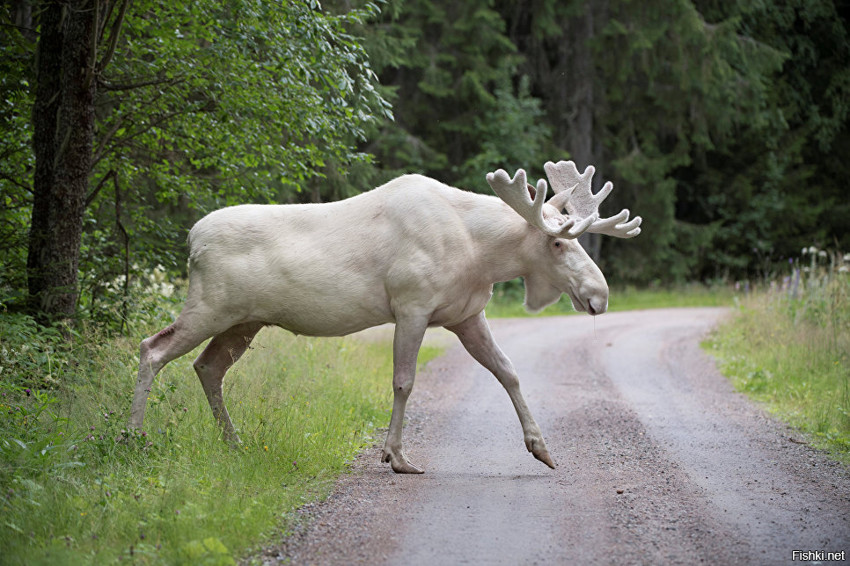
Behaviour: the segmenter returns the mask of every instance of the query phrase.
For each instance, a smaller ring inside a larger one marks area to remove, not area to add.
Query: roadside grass
[[[850,273],[836,269],[842,262],[832,261],[829,265],[811,266],[807,272],[800,270],[782,282],[742,300],[734,317],[718,328],[703,346],[717,358],[720,370],[728,376],[736,388],[765,405],[767,409],[807,434],[814,446],[827,450],[838,460],[850,465]]]
[[[695,283],[669,288],[654,287],[646,288],[637,288],[633,286],[614,287],[610,289],[609,300],[609,312],[657,308],[713,306],[733,306],[735,291],[731,286],[714,285],[710,286]],[[488,318],[525,317],[577,314],[573,307],[569,298],[565,295],[556,303],[535,314],[528,313],[523,305],[524,289],[518,280],[495,286],[493,297],[485,310]]]
[[[326,495],[333,482],[360,449],[372,443],[376,429],[387,425],[391,406],[391,345],[346,338],[300,338],[273,327],[263,330],[246,356],[227,374],[224,396],[244,444],[235,450],[224,443],[190,363],[198,351],[174,361],[160,373],[151,392],[143,433],[132,433],[125,429],[136,372],[138,339],[84,336],[70,349],[59,339],[38,341],[33,324],[22,316],[2,314],[0,318],[0,527],[0,555],[4,564],[106,564],[127,561],[137,564],[229,564],[276,533],[285,532],[293,509]],[[440,354],[436,348],[422,347],[420,364]]]

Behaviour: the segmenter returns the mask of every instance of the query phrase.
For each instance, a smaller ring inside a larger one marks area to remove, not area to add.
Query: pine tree
[[[472,190],[490,191],[483,179],[486,173],[497,168],[542,167],[549,134],[539,103],[530,93],[530,83],[516,73],[521,58],[505,34],[505,22],[489,1],[445,2],[430,0],[410,0],[386,12],[380,26],[386,26],[386,31],[371,42],[370,54],[384,86],[392,91],[395,122],[385,124],[368,149],[374,152],[382,168],[393,173],[419,171]]]

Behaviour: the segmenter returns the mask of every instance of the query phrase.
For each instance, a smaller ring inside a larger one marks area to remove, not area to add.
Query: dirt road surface
[[[425,468],[424,476],[400,476],[379,463],[379,446],[361,455],[327,501],[302,508],[296,532],[279,545],[265,550],[258,558],[267,564],[326,565],[371,564],[397,565],[700,564],[792,564],[794,550],[850,553],[850,472],[807,446],[799,434],[774,420],[730,387],[698,343],[725,313],[722,309],[673,309],[605,314],[599,317],[578,316],[490,321],[497,340],[517,368],[526,400],[542,429],[557,469],[552,471],[526,452],[517,418],[502,386],[452,339],[445,355],[431,362],[416,380],[405,429],[406,452],[413,462]],[[429,339],[446,340],[439,332]]]

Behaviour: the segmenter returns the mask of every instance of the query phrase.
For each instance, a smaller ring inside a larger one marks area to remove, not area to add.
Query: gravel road
[[[255,557],[267,564],[325,565],[342,564],[428,565],[607,564],[791,564],[794,550],[850,553],[850,471],[812,450],[796,432],[774,420],[731,388],[698,343],[726,311],[700,308],[609,313],[599,317],[578,316],[490,321],[496,338],[518,370],[526,400],[542,429],[557,469],[551,470],[526,453],[518,420],[503,388],[452,339],[445,355],[431,362],[417,378],[408,411],[405,439],[407,455],[427,472],[420,476],[400,476],[379,463],[379,446],[359,456],[351,473],[341,478],[329,500],[302,508],[294,534]],[[439,331],[428,339],[446,340]]]

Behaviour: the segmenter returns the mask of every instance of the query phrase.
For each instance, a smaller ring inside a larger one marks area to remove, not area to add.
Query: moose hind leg
[[[263,327],[262,323],[251,322],[237,325],[214,337],[194,362],[193,366],[201,382],[214,416],[223,429],[225,440],[232,444],[238,444],[240,440],[233,425],[223,399],[223,391],[222,386],[225,373],[242,355],[247,349],[257,332]]]
[[[140,358],[138,374],[131,410],[130,427],[138,429],[142,427],[146,405],[153,381],[158,372],[169,362],[189,352],[211,336],[198,330],[196,325],[188,323],[185,317],[181,314],[177,321],[156,334],[142,341],[140,345]]]

